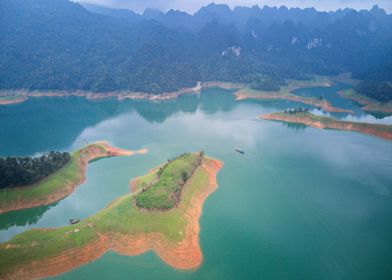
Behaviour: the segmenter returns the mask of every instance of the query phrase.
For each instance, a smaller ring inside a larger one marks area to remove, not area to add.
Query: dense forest
[[[52,151],[39,157],[14,157],[0,158],[0,189],[27,186],[37,182],[53,173],[61,168],[69,162],[71,158],[70,154],[66,152],[56,152]]]
[[[0,89],[77,90],[99,91],[126,90],[156,93],[171,91],[195,85],[197,81],[219,80],[250,83],[255,89],[275,90],[289,78],[305,79],[308,73],[325,74],[337,74],[343,72],[352,72],[354,77],[374,81],[392,81],[392,71],[389,63],[392,59],[392,16],[376,5],[370,11],[346,9],[330,12],[322,12],[312,9],[257,7],[238,7],[231,9],[226,5],[211,4],[202,8],[193,15],[172,10],[165,13],[147,9],[142,15],[126,10],[116,10],[88,4],[83,5],[65,0],[1,0],[0,8]],[[366,83],[361,89],[365,94],[374,93],[374,83]],[[380,94],[384,96],[384,90],[388,88],[383,84]]]

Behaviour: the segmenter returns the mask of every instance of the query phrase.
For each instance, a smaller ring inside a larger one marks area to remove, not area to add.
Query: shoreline
[[[377,101],[359,93],[351,89],[352,90],[343,90],[338,92],[339,96],[343,98],[349,99],[363,106],[363,107],[360,108],[365,111],[372,112],[388,113],[392,113],[392,101],[384,103]]]
[[[143,149],[136,151],[125,150],[110,146],[106,141],[99,141],[78,150],[72,153],[72,157],[77,157],[76,159],[72,159],[64,167],[33,185],[10,189],[4,189],[0,191],[0,214],[7,213],[7,212],[31,208],[40,206],[49,205],[64,198],[74,192],[78,186],[85,182],[88,163],[94,160],[102,158],[118,156],[130,156],[136,154],[142,154],[147,152],[147,150]],[[44,196],[33,198],[31,197],[23,198],[23,192],[33,190],[43,185],[54,178],[58,176],[65,178],[60,178],[63,184],[62,186],[58,186],[51,192]],[[76,178],[73,179],[66,176],[62,176],[61,172],[64,172],[65,168],[72,163],[73,160],[76,160],[77,170]],[[9,199],[5,202],[3,197],[9,194],[12,194],[14,199]]]
[[[353,113],[353,111],[348,109],[344,109],[332,106],[330,102],[326,100],[322,100],[307,98],[300,96],[292,94],[275,94],[271,93],[263,92],[263,94],[250,96],[246,91],[240,90],[235,93],[236,100],[255,99],[266,100],[287,100],[301,103],[314,106],[316,107],[320,107],[323,111],[330,112]]]
[[[6,97],[10,96],[14,97],[14,101],[11,100],[8,104],[16,104],[24,102],[30,98],[49,97],[68,97],[72,96],[85,98],[88,100],[94,100],[115,99],[119,101],[128,99],[135,100],[160,101],[171,100],[183,95],[192,94],[198,94],[204,89],[215,87],[228,90],[233,90],[237,101],[247,99],[282,100],[288,100],[318,107],[327,112],[337,112],[352,113],[352,110],[338,108],[333,106],[326,100],[321,100],[310,97],[303,97],[292,93],[295,89],[314,87],[329,87],[334,84],[326,77],[317,77],[315,81],[288,80],[289,84],[283,87],[278,91],[266,91],[250,89],[248,84],[230,82],[216,81],[197,82],[196,86],[192,87],[184,88],[171,92],[166,92],[159,94],[155,94],[139,92],[125,91],[98,92],[82,91],[39,91],[17,90],[4,90],[0,91],[0,96]],[[22,98],[15,98],[19,96]]]
[[[221,161],[209,158],[205,158],[199,168],[207,174],[208,179],[208,183],[202,186],[201,190],[193,191],[188,205],[181,200],[178,208],[184,210],[182,214],[187,220],[183,239],[177,242],[168,240],[161,232],[152,232],[144,234],[127,234],[110,231],[103,233],[97,231],[97,238],[80,247],[66,250],[59,254],[51,257],[33,260],[26,264],[19,265],[9,272],[1,275],[0,279],[25,279],[49,277],[61,274],[71,270],[79,266],[90,262],[99,258],[109,250],[112,250],[121,255],[132,256],[141,254],[151,250],[155,252],[166,264],[180,270],[196,269],[202,262],[203,257],[199,243],[199,235],[200,229],[199,220],[202,213],[202,208],[206,198],[217,189],[216,175],[223,165]],[[0,247],[3,250],[11,249],[13,245],[9,244],[4,246]],[[90,222],[85,226],[94,229],[95,227],[94,223]],[[112,202],[105,209],[112,207],[117,202]]]
[[[259,116],[261,119],[301,124],[315,128],[322,129],[331,129],[340,130],[353,131],[377,137],[392,141],[392,125],[386,125],[378,124],[342,121],[327,117],[323,117],[314,115],[309,113],[296,114],[274,113]]]
[[[29,97],[23,96],[15,96],[15,98],[10,98],[12,99],[7,98],[7,96],[4,97],[6,98],[0,98],[0,106],[3,105],[8,105],[21,103],[27,100],[28,98]]]
[[[176,91],[170,92],[165,92],[158,94],[147,93],[143,92],[123,91],[119,91],[99,92],[75,90],[76,91],[49,90],[45,91],[45,90],[40,91],[38,90],[31,91],[22,89],[18,90],[0,90],[0,97],[12,97],[15,99],[8,99],[2,103],[0,98],[0,105],[5,105],[22,103],[30,98],[49,97],[81,97],[90,100],[101,100],[114,98],[120,101],[128,99],[138,100],[159,101],[174,99],[181,95],[199,93],[203,88],[202,83],[199,81],[195,87],[182,88]]]

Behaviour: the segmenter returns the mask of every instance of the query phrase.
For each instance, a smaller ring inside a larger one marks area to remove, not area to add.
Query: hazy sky
[[[116,8],[124,8],[131,9],[138,12],[142,12],[146,8],[155,8],[164,11],[171,9],[176,9],[186,11],[190,13],[197,11],[200,7],[208,4],[212,2],[219,3],[225,3],[232,7],[237,6],[251,6],[257,4],[261,7],[264,5],[275,6],[279,6],[284,5],[290,7],[314,7],[319,10],[335,10],[339,8],[343,8],[348,7],[356,9],[370,9],[374,4],[378,4],[381,8],[385,9],[388,13],[392,13],[392,0],[265,0],[261,1],[251,0],[176,0],[73,0],[76,1],[87,2],[106,6]]]

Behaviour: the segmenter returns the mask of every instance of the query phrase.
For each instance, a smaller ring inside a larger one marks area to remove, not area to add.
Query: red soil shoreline
[[[384,125],[376,124],[360,123],[341,121],[336,121],[325,123],[318,121],[313,120],[310,118],[298,117],[294,115],[290,116],[285,116],[273,114],[269,114],[260,116],[260,118],[267,120],[281,121],[285,122],[303,124],[314,128],[323,129],[332,129],[341,130],[354,131],[378,137],[389,140],[392,140],[392,131],[385,131],[378,129]]]
[[[144,235],[128,235],[111,232],[102,234],[95,240],[83,247],[69,250],[57,256],[35,261],[28,265],[25,265],[6,275],[1,279],[33,279],[54,276],[71,270],[79,266],[90,262],[97,259],[109,250],[112,250],[118,254],[130,256],[141,254],[147,251],[152,250],[166,263],[174,268],[183,270],[197,268],[202,262],[203,258],[199,243],[199,233],[200,231],[199,220],[202,213],[202,207],[207,197],[217,189],[216,174],[224,164],[217,160],[209,159],[203,161],[201,167],[207,172],[209,181],[208,185],[200,192],[195,193],[191,199],[190,204],[185,213],[188,221],[185,230],[185,238],[178,243],[169,242],[161,233],[152,233]]]
[[[332,106],[327,100],[312,100],[305,98],[300,97],[302,96],[290,95],[286,95],[266,94],[260,95],[256,97],[249,97],[246,92],[240,90],[235,93],[236,99],[237,100],[252,99],[275,100],[281,99],[282,100],[287,100],[297,102],[314,106],[319,107],[324,111],[329,112],[336,112],[353,113],[353,111],[348,109],[343,109]]]
[[[36,207],[40,206],[49,205],[55,202],[60,200],[69,195],[81,184],[85,182],[86,176],[85,178],[87,167],[89,162],[93,160],[106,157],[119,156],[129,156],[138,153],[145,153],[148,151],[146,149],[142,149],[137,151],[131,151],[125,150],[110,146],[107,142],[101,141],[95,143],[106,150],[102,151],[98,146],[90,145],[86,147],[81,150],[84,156],[78,158],[78,168],[79,176],[78,180],[71,182],[72,181],[65,182],[63,187],[50,194],[50,195],[43,199],[34,200],[28,199],[20,199],[14,203],[3,206],[0,210],[0,214],[12,211]],[[33,185],[24,187],[17,189],[32,188],[40,182]]]

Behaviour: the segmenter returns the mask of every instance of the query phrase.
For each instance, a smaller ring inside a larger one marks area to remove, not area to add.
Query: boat
[[[72,218],[74,219],[70,219],[69,222],[71,225],[76,224],[80,222],[80,219],[78,218]]]
[[[241,154],[242,154],[246,153],[242,150],[236,147],[235,149],[234,147],[235,151],[236,151]]]

